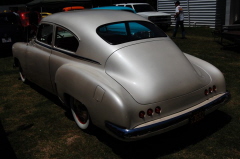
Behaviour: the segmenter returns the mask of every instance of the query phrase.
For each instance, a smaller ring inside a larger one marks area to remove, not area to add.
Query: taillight
[[[213,90],[210,86],[209,88],[209,93],[212,93],[213,91]]]
[[[147,111],[147,115],[150,116],[154,115],[153,114],[153,110],[152,109],[148,109]]]
[[[214,84],[213,86],[213,90],[214,92],[217,91],[217,88]]]
[[[155,113],[160,114],[161,113],[161,109],[158,105],[155,109]]]
[[[204,94],[207,95],[209,94],[208,89],[205,89]]]
[[[210,93],[216,92],[217,90],[217,88],[214,84],[213,87],[209,87],[209,88],[204,90],[204,94],[207,95]]]
[[[160,114],[162,110],[160,106],[157,106],[154,111],[152,108],[149,108],[146,112],[146,114],[144,110],[143,112],[143,110],[139,112],[139,118],[145,118],[146,116],[146,115],[150,117],[154,115],[154,113],[159,114]]]
[[[139,113],[139,117],[142,118],[146,117],[145,116],[145,112],[144,111],[140,111]]]

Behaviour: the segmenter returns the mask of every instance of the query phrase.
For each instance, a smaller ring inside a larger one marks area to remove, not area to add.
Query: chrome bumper
[[[137,140],[142,138],[149,137],[154,135],[163,133],[187,124],[190,122],[190,118],[194,112],[201,110],[204,111],[205,115],[209,114],[217,109],[223,104],[227,103],[230,99],[232,95],[228,92],[225,93],[221,94],[211,98],[210,99],[199,104],[195,106],[181,112],[159,119],[146,123],[143,124],[134,128],[135,129],[126,129],[113,124],[109,122],[106,122],[106,126],[111,133],[118,138],[122,140],[129,140],[129,141],[133,140]]]

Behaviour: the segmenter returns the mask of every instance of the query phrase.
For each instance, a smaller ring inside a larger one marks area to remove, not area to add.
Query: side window
[[[56,27],[56,31],[55,44],[56,47],[67,50],[74,52],[76,52],[79,45],[79,42],[72,32],[69,32],[71,31],[65,29],[65,28],[60,27]]]
[[[48,24],[41,24],[39,27],[37,35],[37,40],[47,44],[50,45],[51,45],[52,40],[53,26]]]

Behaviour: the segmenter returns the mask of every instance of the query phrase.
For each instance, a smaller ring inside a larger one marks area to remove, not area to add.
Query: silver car
[[[230,95],[226,90],[225,81],[222,73],[215,67],[207,62],[188,54],[182,52],[168,36],[154,24],[138,15],[127,12],[108,10],[82,10],[84,11],[66,12],[58,13],[45,17],[41,22],[39,26],[36,38],[27,43],[20,42],[14,44],[13,49],[14,65],[19,67],[20,75],[23,82],[30,81],[36,84],[58,96],[65,105],[70,108],[77,125],[82,129],[89,129],[92,124],[104,130],[108,133],[121,140],[128,141],[136,140],[148,137],[162,133],[190,123],[195,123],[204,118],[204,116],[215,110],[229,99]]]

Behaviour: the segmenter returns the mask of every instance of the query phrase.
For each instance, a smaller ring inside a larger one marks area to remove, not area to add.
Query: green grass
[[[19,79],[18,70],[12,68],[13,60],[11,56],[4,56],[0,57],[0,80],[1,84],[0,95],[0,119],[7,138],[14,152],[19,159],[46,159],[50,158],[67,159],[73,159],[77,158],[84,159],[90,159],[94,158],[103,159],[136,158],[159,158],[170,159],[195,158],[199,159],[226,158],[240,158],[240,103],[240,52],[225,49],[221,49],[221,46],[213,40],[210,29],[206,28],[186,28],[187,38],[183,40],[179,38],[174,39],[174,42],[185,52],[198,57],[211,63],[220,69],[223,73],[226,79],[227,89],[231,92],[232,96],[231,101],[203,121],[193,126],[186,126],[168,133],[160,135],[140,141],[128,143],[122,142],[115,139],[98,129],[90,133],[83,132],[77,127],[72,118],[70,113],[66,111],[56,97],[36,86],[32,84],[23,84]],[[12,153],[4,139],[4,132],[1,132],[0,143],[0,158],[2,159],[4,154]],[[170,30],[166,33],[171,36],[172,30]],[[180,37],[180,33],[176,36]]]

